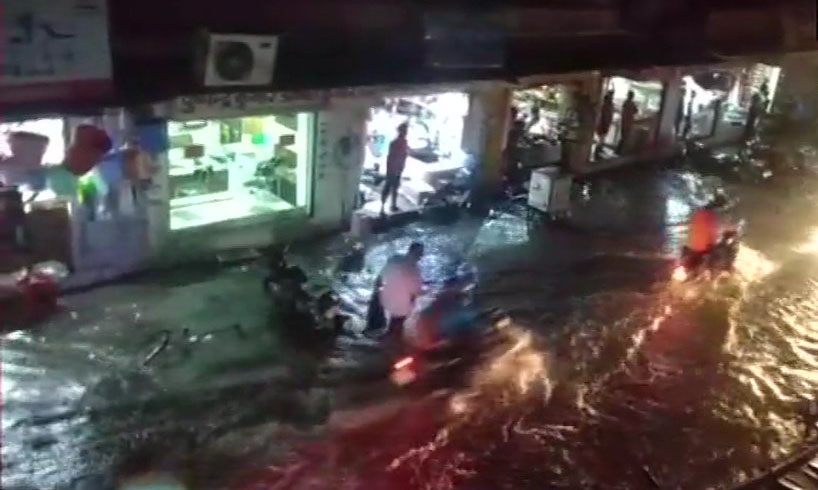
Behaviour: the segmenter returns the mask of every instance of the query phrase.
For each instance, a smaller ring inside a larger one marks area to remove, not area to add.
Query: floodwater
[[[744,481],[804,444],[803,404],[818,393],[818,225],[818,182],[753,188],[730,185],[728,191],[739,199],[733,213],[747,220],[747,232],[734,277],[717,285],[673,293],[667,286],[673,252],[679,248],[686,216],[719,183],[684,172],[636,172],[592,183],[586,200],[578,196],[571,225],[531,226],[520,206],[504,205],[487,218],[439,224],[424,221],[370,242],[364,269],[341,275],[332,268],[347,245],[341,241],[301,248],[293,256],[354,306],[364,306],[373,276],[385,259],[419,238],[427,244],[427,255],[422,264],[426,277],[439,280],[466,264],[478,270],[477,304],[506,309],[513,319],[508,347],[477,368],[467,383],[446,394],[397,400],[392,416],[343,432],[333,423],[346,383],[327,383],[327,375],[365,366],[378,350],[373,342],[352,335],[320,358],[282,344],[271,328],[257,267],[236,268],[172,282],[149,280],[68,298],[71,312],[34,331],[6,335],[3,352],[3,489],[111,488],[116,469],[135,451],[149,447],[161,456],[161,464],[202,488],[383,489],[704,488]],[[345,420],[368,417],[371,406],[345,411]]]

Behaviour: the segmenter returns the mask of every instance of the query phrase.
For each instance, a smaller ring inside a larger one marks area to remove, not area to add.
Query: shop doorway
[[[781,72],[779,67],[761,64],[756,64],[749,67],[739,68],[717,68],[699,71],[683,77],[683,98],[678,109],[677,135],[686,138],[701,140],[705,139],[717,142],[736,141],[744,136],[748,117],[753,105],[753,96],[757,95],[760,101],[760,112],[766,112],[771,108]]]
[[[307,207],[311,190],[309,174],[312,157],[311,152],[315,122],[313,113],[293,113],[261,116],[193,121],[169,121],[168,128],[170,147],[169,156],[170,226],[172,231],[256,217],[271,216],[279,213]]]
[[[640,81],[616,76],[607,79],[603,85],[601,111],[597,123],[594,147],[592,154],[592,161],[604,161],[630,155],[637,154],[655,143],[664,92],[664,84],[657,80]]]
[[[686,139],[703,139],[714,137],[718,128],[718,122],[725,113],[733,115],[740,106],[735,103],[738,101],[737,78],[731,71],[714,70],[697,73],[683,77],[683,90],[677,113],[675,129],[677,136]]]
[[[532,169],[548,166],[563,166],[568,160],[571,145],[575,140],[579,122],[575,95],[580,88],[579,84],[566,83],[543,85],[515,91],[512,98],[512,121],[507,146],[507,162],[508,180],[520,184],[527,179]]]
[[[458,199],[463,192],[467,192],[463,181],[471,165],[471,159],[462,150],[464,124],[469,108],[469,95],[460,91],[425,95],[391,97],[382,99],[379,104],[371,108],[367,126],[367,142],[362,175],[359,186],[358,207],[372,213],[390,213],[412,211],[449,199]],[[387,197],[385,206],[382,200],[386,174],[386,165],[390,144],[397,136],[398,126],[407,123],[408,154],[404,171],[397,192],[396,207],[392,210],[391,195]]]

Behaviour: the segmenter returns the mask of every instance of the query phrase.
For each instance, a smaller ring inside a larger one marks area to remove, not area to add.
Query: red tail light
[[[405,368],[413,364],[415,360],[411,357],[406,357],[394,363],[393,368],[395,370],[400,370]]]

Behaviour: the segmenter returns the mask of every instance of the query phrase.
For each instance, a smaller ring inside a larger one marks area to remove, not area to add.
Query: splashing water
[[[541,389],[545,399],[550,397],[552,390],[552,382],[548,375],[549,371],[547,357],[543,352],[536,351],[533,347],[533,334],[529,332],[523,332],[513,327],[507,332],[515,341],[512,347],[491,361],[485,370],[481,370],[476,373],[473,383],[479,390],[502,390],[508,396],[524,396],[537,387]]]
[[[815,229],[807,240],[793,247],[793,249],[796,253],[805,254],[813,254],[818,252],[818,229]]]
[[[464,452],[443,453],[455,434],[469,433],[474,425],[478,425],[499,412],[497,405],[508,408],[520,403],[523,399],[533,396],[540,396],[540,404],[547,404],[553,392],[554,384],[551,373],[550,355],[535,348],[533,334],[512,325],[503,330],[512,343],[510,348],[501,352],[474,374],[468,388],[452,395],[448,405],[450,420],[435,436],[432,440],[420,446],[411,448],[392,460],[388,467],[389,472],[408,466],[417,475],[422,465],[434,460],[437,470],[421,479],[425,488],[438,490],[456,488],[455,482],[473,473],[469,466],[474,460],[473,456],[467,457]],[[507,432],[513,424],[509,422],[502,427],[507,439]],[[516,426],[519,430],[519,419]]]
[[[775,272],[780,266],[769,259],[762,253],[747,246],[742,244],[739,249],[734,266],[736,272],[736,276],[746,285],[752,283],[756,283]]]

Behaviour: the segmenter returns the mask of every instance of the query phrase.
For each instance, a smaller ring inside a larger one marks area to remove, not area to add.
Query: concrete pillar
[[[815,84],[818,79],[818,53],[805,53],[803,54],[788,54],[782,58],[780,67],[782,71],[781,78],[776,91],[776,95],[773,99],[774,104],[784,103],[794,98],[804,105],[804,109],[811,113],[818,112],[818,93],[815,89]]]
[[[478,196],[490,195],[500,184],[502,175],[504,151],[508,129],[511,103],[511,91],[505,87],[498,86],[493,88],[472,92],[469,111],[464,121],[463,144],[463,150],[475,156],[478,163]]]
[[[580,91],[576,94],[573,103],[578,116],[579,127],[575,134],[575,141],[568,158],[568,167],[572,172],[581,174],[588,171],[596,126],[601,111],[602,93],[602,75],[598,72],[590,72],[583,75]]]
[[[366,133],[366,124],[368,117],[368,109],[374,104],[373,100],[366,98],[335,99],[329,108],[318,113],[317,130],[315,145],[314,166],[312,224],[319,227],[329,229],[341,229],[345,227],[352,214],[365,155]]]
[[[469,93],[469,108],[464,120],[463,133],[461,143],[462,150],[472,155],[479,161],[482,159],[483,149],[482,141],[484,137],[483,124],[483,105],[477,92],[473,91]]]
[[[676,130],[676,121],[678,106],[682,100],[683,92],[682,70],[674,68],[668,70],[663,76],[664,89],[658,129],[656,141],[656,151],[659,156],[668,156],[672,155],[675,143],[677,139]]]

